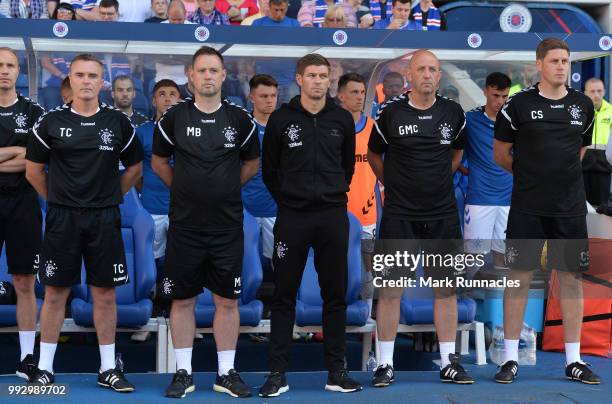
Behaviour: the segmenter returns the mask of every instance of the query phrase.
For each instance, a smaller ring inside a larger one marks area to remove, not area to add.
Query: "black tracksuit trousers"
[[[318,211],[300,211],[279,207],[274,230],[275,247],[273,256],[275,291],[271,308],[271,320],[270,367],[272,372],[285,372],[288,367],[288,354],[293,332],[296,299],[310,247],[314,252],[314,264],[317,272],[323,303],[323,312],[322,319],[326,364],[329,371],[344,369],[346,312],[347,266],[347,256],[349,223],[345,206],[322,209]]]

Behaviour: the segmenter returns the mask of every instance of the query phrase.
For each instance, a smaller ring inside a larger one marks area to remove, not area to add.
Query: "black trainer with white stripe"
[[[463,367],[459,364],[460,360],[460,356],[456,354],[449,354],[450,364],[444,368],[440,370],[440,380],[444,382],[460,384],[473,384],[474,382],[473,378],[469,376]]]
[[[98,383],[100,386],[107,387],[119,392],[131,392],[135,390],[135,388],[125,377],[123,373],[118,367],[114,369],[110,369],[104,372],[98,374]]]
[[[30,382],[35,385],[44,386],[50,385],[54,383],[54,375],[50,372],[43,370],[37,368],[36,371],[32,377]]]
[[[499,383],[508,384],[512,383],[517,376],[518,372],[518,363],[515,361],[506,361],[505,363],[498,367],[499,369],[495,376],[495,381]]]
[[[251,396],[251,392],[249,388],[243,381],[238,373],[234,369],[230,369],[227,375],[223,375],[221,376],[217,375],[215,384],[213,386],[214,391],[228,394],[233,397],[237,397],[244,398]]]
[[[600,380],[599,376],[592,372],[589,368],[589,364],[582,362],[575,362],[568,365],[565,370],[566,376],[569,380],[579,381],[586,384],[600,384]]]
[[[378,367],[375,372],[372,381],[372,385],[375,387],[386,387],[390,385],[390,384],[394,382],[394,371],[393,367],[387,364]]]

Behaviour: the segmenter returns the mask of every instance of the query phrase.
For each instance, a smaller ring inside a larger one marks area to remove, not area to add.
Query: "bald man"
[[[439,59],[428,50],[418,50],[412,58],[406,76],[413,89],[388,101],[379,109],[369,141],[368,160],[379,181],[385,185],[385,201],[379,233],[383,250],[388,249],[392,239],[394,248],[385,252],[394,253],[399,250],[407,250],[411,255],[423,251],[427,254],[456,254],[462,237],[454,194],[452,175],[458,167],[462,157],[465,140],[465,116],[461,107],[455,102],[437,95],[441,74]],[[459,363],[459,355],[455,355],[455,341],[457,326],[457,304],[455,290],[455,277],[463,275],[454,268],[432,260],[424,269],[424,280],[433,282],[434,288],[434,321],[440,345],[441,363],[440,378],[442,382],[469,384],[474,382]],[[404,288],[380,287],[377,311],[377,328],[380,352],[379,365],[375,372],[372,383],[376,387],[386,387],[394,381],[393,359],[394,343],[400,316],[400,299]],[[391,266],[391,273],[401,268]],[[415,276],[413,271],[406,275]],[[382,285],[375,281],[376,286]]]

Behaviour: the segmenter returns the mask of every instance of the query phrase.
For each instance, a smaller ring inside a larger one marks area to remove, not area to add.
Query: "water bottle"
[[[374,352],[370,351],[369,353],[369,357],[366,366],[368,372],[372,372],[376,369],[377,365],[377,361]]]
[[[519,342],[519,365],[536,365],[536,333],[534,329],[530,327],[524,323]]]
[[[492,362],[496,364],[501,365],[504,360],[505,353],[504,342],[504,333],[503,326],[496,326],[494,331],[492,341],[489,350],[490,358]]]

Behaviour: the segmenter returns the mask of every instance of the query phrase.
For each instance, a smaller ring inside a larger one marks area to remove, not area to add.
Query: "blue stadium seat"
[[[0,327],[12,327],[17,325],[16,312],[16,305],[0,305]],[[8,267],[6,259],[6,248],[4,246],[0,257],[0,281],[12,281],[11,277],[8,273]],[[36,282],[37,286],[36,288],[37,302],[37,313],[40,314],[40,310],[42,303],[42,299],[41,299],[43,288],[39,286],[38,282]]]
[[[141,90],[136,90],[136,93],[135,98],[133,102],[133,109],[137,111],[147,117],[151,116],[151,112],[147,98],[145,96]]]
[[[20,73],[18,76],[16,83],[16,92],[24,96],[28,96],[29,94],[29,87],[28,78],[26,73]]]
[[[244,247],[243,266],[241,282],[242,282],[242,293],[240,299],[238,300],[241,326],[256,326],[261,322],[263,311],[263,303],[256,299],[256,293],[262,281],[263,274],[258,250],[259,238],[259,232],[257,223],[254,217],[244,210]],[[215,309],[212,293],[207,288],[198,297],[195,308],[196,325],[200,328],[212,326]]]
[[[356,217],[348,213],[350,226],[349,235],[347,292],[346,296],[347,312],[347,325],[362,326],[366,324],[368,317],[368,306],[366,302],[359,299],[359,295],[361,284],[361,225]],[[322,325],[323,302],[318,282],[318,278],[314,264],[314,258],[311,250],[306,265],[298,293],[296,304],[296,325],[301,326]]]
[[[152,249],[154,233],[154,223],[152,217],[142,206],[134,188],[124,197],[124,202],[121,206],[122,234],[125,250],[128,274],[130,279],[129,283],[116,288],[117,312],[117,326],[122,327],[137,327],[145,325],[151,317],[153,304],[150,297],[156,278],[156,269]],[[77,325],[90,328],[93,324],[93,304],[92,296],[85,282],[85,276],[83,272],[81,283],[73,288],[74,298],[71,305],[73,319]]]
[[[433,289],[426,287],[420,287],[417,281],[416,287],[406,288],[400,302],[400,323],[409,325],[420,324],[434,324],[433,303]],[[470,323],[474,321],[476,313],[476,302],[470,298],[458,298],[458,323]],[[417,269],[417,276],[421,277],[423,274],[422,266]]]

